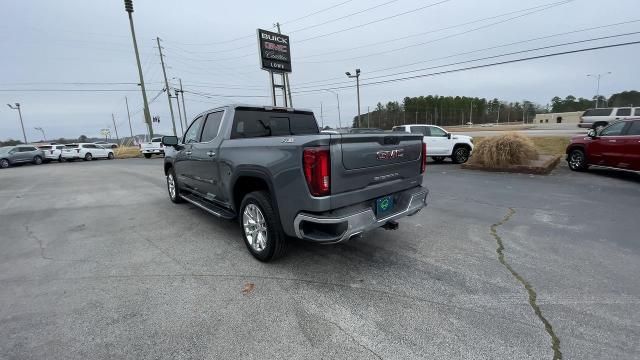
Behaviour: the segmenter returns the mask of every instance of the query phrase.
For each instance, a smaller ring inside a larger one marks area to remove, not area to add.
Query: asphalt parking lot
[[[246,250],[236,223],[217,219],[188,204],[172,205],[166,194],[160,159],[132,159],[14,167],[0,172],[0,359],[298,358],[359,358],[532,359],[637,359],[640,355],[640,246],[639,230],[640,176],[598,170],[583,174],[570,172],[564,164],[547,177],[467,171],[450,164],[428,164],[425,184],[431,190],[429,207],[413,217],[402,220],[399,231],[377,230],[360,239],[334,246],[322,246],[294,241],[283,259],[267,264],[256,261]]]

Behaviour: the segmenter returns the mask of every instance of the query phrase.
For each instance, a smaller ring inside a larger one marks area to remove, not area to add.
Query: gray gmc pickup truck
[[[298,109],[243,105],[229,105],[201,113],[192,122],[180,142],[176,136],[165,136],[162,141],[165,146],[164,170],[170,199],[175,203],[186,201],[216,216],[228,219],[238,218],[244,241],[252,255],[262,261],[268,261],[283,254],[288,236],[320,243],[336,243],[359,235],[365,231],[379,227],[395,229],[399,218],[415,214],[426,206],[428,190],[422,186],[426,160],[426,150],[421,135],[394,133],[348,134],[321,134],[312,111]]]

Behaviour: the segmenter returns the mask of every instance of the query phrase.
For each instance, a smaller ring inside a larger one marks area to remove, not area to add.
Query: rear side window
[[[403,127],[395,127],[391,130],[394,132],[405,132],[405,128]]]
[[[613,108],[600,108],[596,109],[590,109],[586,111],[583,115],[584,116],[610,116],[612,112]]]
[[[38,150],[36,148],[32,147],[19,147],[19,152],[26,152]]]
[[[235,113],[231,138],[246,138],[276,136],[319,134],[319,129],[313,113],[300,111],[294,112],[268,110],[257,108],[237,108]]]
[[[421,134],[424,136],[430,136],[430,132],[428,127],[422,126],[412,126],[410,132],[413,133]]]
[[[151,142],[161,142],[162,140],[162,138],[153,138]]]
[[[616,116],[630,116],[631,114],[631,108],[621,108],[623,109],[618,109],[616,113]]]
[[[637,136],[640,135],[640,121],[634,121],[631,125],[628,130],[627,135],[633,135]],[[637,109],[636,110],[637,112]]]
[[[53,148],[50,146],[39,146],[38,148],[42,150],[50,150]]]
[[[219,111],[212,113],[208,114],[206,120],[205,124],[203,128],[200,142],[207,142],[213,140],[217,136],[224,111]]]
[[[634,116],[640,116],[640,108],[635,108],[634,112]]]

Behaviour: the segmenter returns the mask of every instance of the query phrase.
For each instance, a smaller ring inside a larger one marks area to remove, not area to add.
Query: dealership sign
[[[260,29],[258,29],[258,40],[260,53],[261,69],[277,73],[287,73],[291,72],[291,63],[289,37],[285,35],[280,34]]]

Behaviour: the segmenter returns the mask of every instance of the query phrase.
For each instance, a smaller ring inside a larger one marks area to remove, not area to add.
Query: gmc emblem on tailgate
[[[400,158],[404,156],[404,149],[394,149],[392,150],[388,150],[378,151],[376,154],[376,158],[379,160],[389,160],[397,158]]]

